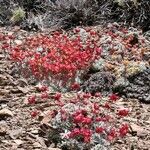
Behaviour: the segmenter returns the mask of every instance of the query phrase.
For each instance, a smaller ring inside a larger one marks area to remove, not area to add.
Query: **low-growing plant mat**
[[[27,80],[20,78],[18,74],[13,69],[13,63],[5,58],[4,52],[3,54],[1,49],[0,52],[0,149],[3,150],[58,150],[56,149],[52,149],[55,145],[53,143],[49,143],[45,135],[45,131],[50,129],[49,121],[52,119],[48,116],[49,110],[56,108],[53,106],[51,104],[52,99],[44,101],[37,101],[36,105],[28,105],[27,102],[28,97],[35,94],[38,95],[39,93],[35,84],[28,84]],[[138,99],[126,99],[121,98],[114,104],[113,109],[116,109],[123,106],[128,108],[131,110],[128,117],[125,118],[127,122],[128,122],[130,126],[130,130],[126,137],[120,140],[115,141],[111,146],[110,150],[148,150],[150,146],[150,105],[141,103]],[[63,95],[63,99],[66,101],[75,94],[70,92]],[[22,34],[25,36],[29,35],[27,32],[17,30],[17,35]],[[38,112],[43,111],[38,116],[33,118],[33,113],[36,109]],[[118,120],[119,123],[122,120]],[[9,31],[10,33],[14,31]],[[21,42],[20,40],[16,42]],[[52,92],[48,94],[53,94]]]

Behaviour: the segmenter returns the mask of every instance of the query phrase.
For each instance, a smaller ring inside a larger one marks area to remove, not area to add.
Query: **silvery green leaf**
[[[97,60],[93,63],[92,68],[92,69],[97,70],[97,71],[102,69],[103,67],[104,69],[105,61],[105,60],[101,58]]]
[[[42,52],[43,50],[43,48],[42,47],[38,47],[37,50],[37,52]]]
[[[78,75],[75,79],[75,82],[81,84],[82,82],[82,81],[79,77]]]
[[[99,145],[107,146],[111,144],[103,138],[105,138],[105,135],[101,135],[101,134],[96,133],[92,135],[92,142],[95,144],[93,145],[97,144],[101,144]]]
[[[104,146],[100,144],[99,144],[95,146],[90,150],[109,150],[109,148]]]

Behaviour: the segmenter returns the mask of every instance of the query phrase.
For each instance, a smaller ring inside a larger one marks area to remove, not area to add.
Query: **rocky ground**
[[[52,109],[53,106],[49,106],[49,101],[38,102],[36,106],[28,106],[26,102],[28,96],[34,94],[38,94],[37,87],[33,84],[29,84],[26,80],[19,77],[17,73],[13,69],[13,63],[7,59],[1,49],[0,51],[0,149],[3,150],[57,150],[52,143],[47,140],[45,132],[50,129],[48,123],[50,119],[47,115],[48,110]],[[137,99],[126,98],[122,98],[116,103],[116,107],[120,106],[124,106],[128,107],[131,111],[129,117],[126,118],[130,125],[130,131],[125,139],[119,140],[112,144],[111,150],[149,150],[150,146],[150,105],[142,103],[141,101]],[[40,110],[44,112],[40,117],[32,119],[30,112],[35,109]],[[72,93],[67,93],[62,96],[66,99],[72,96]],[[17,31],[17,34],[22,33],[20,34],[29,35],[24,31]],[[20,42],[19,40],[16,42]]]

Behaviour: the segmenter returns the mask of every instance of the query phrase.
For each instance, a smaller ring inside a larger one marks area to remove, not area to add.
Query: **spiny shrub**
[[[148,0],[123,0],[117,1],[119,0],[115,1],[114,2],[114,6],[112,10],[111,8],[111,15],[113,19],[114,20],[119,21],[126,22],[127,25],[131,25],[132,24],[137,27],[138,26],[144,30],[144,31],[148,31],[150,28],[150,1]]]
[[[96,0],[57,0],[54,2],[50,2],[49,6],[48,7],[48,12],[46,21],[49,26],[57,26],[61,27],[66,28],[74,27],[80,25],[94,25],[99,19],[98,9],[98,4]]]
[[[47,0],[15,0],[16,4],[17,2],[19,6],[24,8],[24,9],[28,14],[28,12],[32,12],[36,14],[39,13],[44,13],[46,9],[46,5],[45,5]]]
[[[11,1],[9,0],[1,0],[0,3],[0,26],[2,26],[6,24],[9,24],[9,21],[12,15],[11,7],[12,9],[13,7],[13,5]]]

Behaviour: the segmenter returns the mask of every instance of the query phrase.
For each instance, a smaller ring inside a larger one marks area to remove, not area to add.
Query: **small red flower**
[[[83,134],[84,140],[85,144],[86,143],[90,142],[92,133],[90,129],[84,128],[81,128],[80,130],[82,136]]]
[[[104,128],[102,127],[97,127],[95,130],[96,133],[103,133],[104,132]]]
[[[99,104],[95,102],[94,105],[94,110],[99,110],[100,108]]]
[[[113,94],[109,96],[109,98],[111,101],[115,101],[119,99],[119,96],[117,94]]]
[[[73,83],[71,87],[72,90],[79,90],[80,88],[80,84],[76,83]]]
[[[105,108],[110,109],[111,107],[109,103],[107,101],[104,105]]]
[[[69,135],[70,138],[74,138],[76,136],[80,134],[80,129],[78,128],[74,128]]]
[[[53,97],[55,100],[59,101],[61,97],[61,93],[56,93]]]
[[[83,96],[83,98],[88,99],[92,96],[91,95],[90,93],[84,93]]]
[[[43,99],[47,99],[49,96],[47,92],[43,93],[41,95],[42,100]]]
[[[96,32],[93,30],[91,30],[90,33],[92,35],[96,35]]]
[[[88,117],[84,117],[82,121],[83,124],[91,124],[92,123],[92,119]]]
[[[28,103],[31,104],[35,104],[36,97],[34,96],[32,96],[28,98]]]
[[[108,115],[104,115],[106,116],[102,119],[105,121],[110,121],[112,118],[112,116]]]
[[[74,31],[76,33],[80,32],[80,28],[75,28]]]
[[[96,53],[97,51],[97,55],[99,55],[99,57],[102,51],[102,49],[101,48],[97,48]]]
[[[103,121],[103,118],[102,117],[98,117],[94,120],[97,122]]]
[[[15,37],[12,35],[8,35],[9,40],[10,39],[14,39]]]
[[[2,49],[5,49],[9,47],[9,44],[3,44],[2,47]]]
[[[117,136],[117,133],[115,129],[111,129],[109,133],[108,134],[107,139],[110,141],[114,140]]]
[[[37,116],[38,114],[38,112],[36,111],[32,111],[31,113],[31,117],[33,117],[33,118]]]
[[[74,117],[74,122],[77,123],[81,123],[82,122],[84,117],[83,114],[80,114]]]
[[[119,129],[120,136],[122,137],[126,136],[127,132],[128,134],[129,128],[128,124],[122,124],[120,128]]]
[[[129,114],[129,110],[127,109],[122,109],[118,110],[118,111],[117,115],[122,116],[127,116]]]
[[[96,97],[101,97],[101,93],[97,92],[93,95]]]

